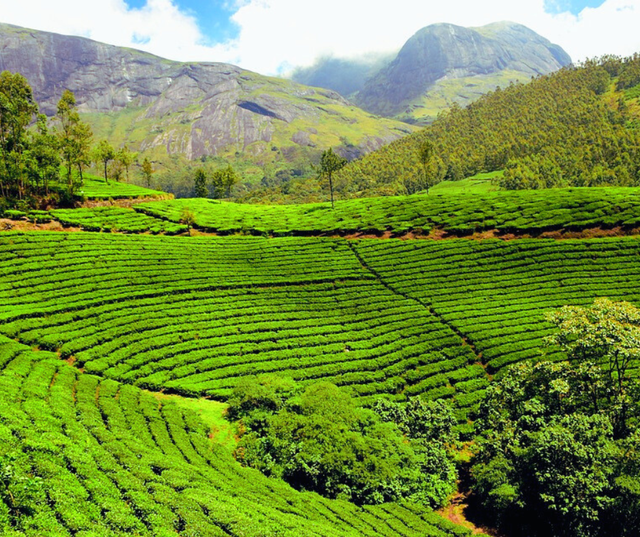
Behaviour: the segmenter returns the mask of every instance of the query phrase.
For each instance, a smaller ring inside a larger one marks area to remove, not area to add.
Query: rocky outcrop
[[[392,116],[401,112],[409,103],[425,94],[437,82],[444,79],[458,79],[489,75],[503,71],[509,71],[531,76],[550,73],[570,63],[571,59],[562,49],[522,25],[504,22],[477,28],[466,28],[449,24],[436,24],[425,27],[408,40],[392,62],[380,71],[367,82],[356,98],[357,104],[365,109],[378,114]]]
[[[259,144],[288,144],[323,149],[322,133],[313,140],[313,135],[292,135],[292,131],[309,131],[310,126],[321,125],[330,133],[339,131],[340,125],[363,119],[363,134],[348,143],[361,148],[361,153],[374,149],[371,139],[380,139],[382,143],[391,141],[409,132],[401,124],[382,120],[372,129],[369,115],[361,111],[353,112],[353,106],[334,91],[309,88],[293,82],[266,77],[224,63],[185,63],[169,61],[140,51],[108,45],[83,38],[66,36],[0,24],[0,69],[21,73],[28,79],[43,112],[52,116],[64,88],[74,92],[81,112],[92,113],[135,113],[127,117],[127,124],[113,131],[127,131],[114,142],[126,142],[139,151],[165,148],[168,154],[180,154],[192,159],[245,150],[254,154],[267,150]],[[130,134],[136,125],[146,125],[147,131]]]

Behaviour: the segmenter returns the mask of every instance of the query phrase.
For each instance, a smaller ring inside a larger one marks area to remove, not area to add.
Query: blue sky
[[[236,11],[233,2],[214,0],[175,0],[174,3],[179,9],[185,13],[193,16],[196,20],[197,24],[205,39],[203,40],[206,44],[213,45],[226,42],[238,37],[240,30],[239,26],[230,18]],[[139,9],[143,7],[147,4],[147,0],[124,0],[125,4],[134,9]]]
[[[574,15],[578,15],[585,7],[594,8],[600,7],[604,2],[604,0],[545,0],[545,9],[550,13],[558,14],[564,12],[568,12]]]
[[[605,54],[627,55],[640,51],[640,0],[436,0],[96,0],[0,0],[0,21],[34,29],[87,37],[114,45],[138,48],[169,59],[184,61],[214,61],[234,64],[263,74],[282,75],[293,67],[310,65],[320,56],[351,58],[369,54],[396,52],[417,31],[430,24],[444,22],[473,27],[506,20],[523,24],[562,47],[577,61]]]

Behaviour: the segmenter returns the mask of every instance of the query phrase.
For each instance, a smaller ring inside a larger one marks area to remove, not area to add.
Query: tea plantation
[[[543,314],[566,304],[587,305],[598,296],[640,304],[640,239],[634,236],[593,239],[438,240],[354,239],[320,237],[166,236],[184,229],[181,224],[125,209],[109,208],[52,211],[53,217],[76,227],[121,233],[0,232],[0,439],[23,473],[43,478],[36,511],[13,535],[108,536],[131,535],[244,535],[248,536],[303,535],[470,535],[470,531],[410,502],[364,507],[295,490],[277,480],[240,466],[204,420],[174,397],[155,398],[153,392],[226,401],[236,386],[253,374],[277,373],[305,386],[324,379],[348,390],[362,406],[382,398],[403,402],[414,396],[451,401],[462,438],[473,440],[472,420],[489,384],[510,364],[534,358],[561,359],[565,356],[542,340],[553,331]],[[611,189],[598,200],[588,191],[574,188],[554,197],[528,192],[529,202],[516,193],[488,193],[463,197],[411,196],[393,222],[387,216],[402,199],[380,199],[352,217],[355,230],[367,215],[371,231],[431,226],[464,234],[483,226],[505,230],[586,229],[597,226],[634,228],[640,191]],[[196,199],[144,204],[170,211],[181,205],[229,210],[227,232],[241,225],[245,231],[290,234],[336,232],[336,220],[321,228],[305,228],[305,207],[255,207],[239,216],[246,206]],[[244,225],[249,216],[263,219],[261,228]],[[337,204],[336,218],[344,207],[356,207],[356,201]],[[202,210],[195,219],[224,217]],[[287,214],[278,228],[267,223]],[[359,200],[361,210],[372,200]]]
[[[315,494],[298,492],[281,482],[264,477],[257,471],[240,467],[232,458],[230,453],[208,438],[209,432],[195,414],[172,403],[159,403],[157,399],[137,388],[81,372],[48,352],[37,351],[0,336],[0,438],[3,446],[10,447],[16,463],[23,471],[40,477],[46,485],[38,492],[36,515],[25,520],[23,529],[2,535],[57,536],[182,536],[267,535],[297,536],[424,535],[437,537],[470,535],[469,532],[418,506],[390,504],[373,507],[359,508],[347,502],[325,499]]]
[[[155,234],[162,233],[170,235],[186,232],[187,226],[157,219],[127,208],[117,207],[97,207],[95,208],[63,209],[56,209],[49,212],[51,216],[65,226],[79,227],[86,231],[116,231],[128,233],[151,233]]]
[[[249,205],[201,199],[182,199],[138,204],[135,210],[179,223],[186,208],[194,213],[196,227],[222,234],[242,232],[256,234],[289,235],[345,234],[360,233],[380,234],[387,231],[397,234],[413,231],[426,234],[435,228],[453,234],[466,235],[476,231],[497,230],[504,233],[537,233],[554,230],[580,230],[598,227],[611,228],[619,226],[630,228],[640,227],[640,188],[575,188],[532,191],[515,191],[467,193],[463,194],[443,192],[421,195],[371,198],[337,201],[335,210],[327,203],[292,205]]]
[[[113,199],[152,198],[164,199],[173,196],[165,192],[154,190],[129,183],[112,181],[107,184],[103,179],[89,174],[85,174],[83,184],[78,190],[77,194],[86,199],[90,200]]]

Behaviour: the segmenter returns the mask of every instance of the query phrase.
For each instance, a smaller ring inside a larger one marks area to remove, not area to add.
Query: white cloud
[[[181,60],[213,61],[214,51],[199,43],[204,42],[196,21],[192,16],[180,11],[172,0],[147,0],[146,6],[140,9],[130,9],[123,0],[0,0],[0,21],[35,29],[85,37],[115,45],[131,47],[144,50],[166,58]]]
[[[608,0],[598,8],[584,10],[578,17],[567,13],[555,15],[544,12],[544,0],[451,0],[447,2],[428,0],[327,0],[319,3],[308,0],[224,0],[225,5],[237,8],[232,20],[240,27],[239,38],[224,44],[207,47],[193,15],[181,11],[174,0],[149,0],[141,10],[129,9],[123,0],[0,0],[1,21],[38,29],[84,36],[117,45],[139,48],[167,58],[186,61],[224,61],[267,74],[279,73],[294,65],[310,65],[319,55],[357,56],[367,52],[384,52],[398,49],[415,32],[426,25],[438,22],[449,22],[465,26],[478,26],[500,20],[510,20],[524,24],[561,46],[576,60],[608,53],[626,55],[640,50],[640,0]]]

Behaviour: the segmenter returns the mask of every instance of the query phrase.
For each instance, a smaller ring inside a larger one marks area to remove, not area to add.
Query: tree
[[[69,194],[73,194],[77,184],[72,174],[74,168],[78,168],[80,184],[83,180],[83,167],[90,161],[89,152],[91,141],[93,135],[89,126],[81,120],[77,110],[75,97],[70,90],[65,90],[57,106],[57,114],[58,128],[56,132],[58,138],[62,159],[65,164]]]
[[[127,181],[129,180],[129,171],[130,167],[133,163],[137,157],[137,153],[129,151],[128,147],[129,146],[125,145],[117,151],[115,158],[116,160],[124,171]]]
[[[33,98],[32,90],[26,79],[18,73],[14,74],[4,70],[0,75],[0,184],[2,196],[6,197],[17,195],[20,199],[25,196],[28,185],[28,177],[25,159],[25,153],[28,149],[29,138],[26,130],[39,109]]]
[[[189,231],[190,231],[193,226],[195,222],[195,215],[193,211],[188,207],[183,207],[180,218],[180,223],[186,225]]]
[[[214,191],[213,197],[218,198],[223,197],[230,197],[232,187],[239,181],[239,177],[229,164],[226,168],[217,170],[213,173],[211,181]]]
[[[154,171],[151,163],[147,157],[145,157],[142,166],[142,172],[145,179],[146,186],[149,187],[151,183],[152,173],[153,175]]]
[[[29,155],[29,173],[33,183],[38,187],[42,186],[46,195],[49,193],[49,185],[59,178],[61,161],[58,146],[58,139],[49,129],[47,119],[45,115],[39,114],[37,118],[36,128],[30,132]]]
[[[232,392],[228,415],[229,419],[240,419],[240,429],[243,433],[235,453],[237,460],[268,475],[282,478],[298,489],[315,491],[330,498],[342,498],[360,504],[379,503],[407,498],[433,507],[440,505],[455,488],[455,471],[450,460],[443,464],[440,438],[435,443],[407,438],[393,419],[383,419],[373,411],[358,407],[348,393],[328,382],[318,382],[303,389],[290,379],[281,379],[274,375],[244,378]]]
[[[640,426],[640,383],[628,372],[638,364],[640,311],[629,303],[598,299],[589,307],[565,307],[548,315],[548,319],[558,327],[558,331],[547,339],[549,344],[560,345],[572,362],[523,363],[509,368],[499,380],[491,384],[480,407],[475,429],[481,437],[472,469],[473,489],[484,510],[501,529],[518,534],[536,536],[550,535],[583,537],[637,535],[637,525],[640,520]]]
[[[330,148],[322,153],[320,161],[319,177],[328,179],[329,183],[332,208],[335,208],[334,201],[333,174],[340,170],[347,164],[347,160],[333,152],[332,148]]]
[[[600,408],[606,406],[615,410],[612,418],[616,438],[626,435],[629,425],[628,420],[634,417],[629,414],[632,409],[634,392],[637,384],[630,374],[630,368],[640,360],[640,309],[627,302],[614,302],[606,298],[598,298],[591,307],[566,306],[557,311],[547,314],[546,318],[560,329],[548,338],[549,343],[559,345],[571,359],[580,362],[593,362],[601,366],[606,373],[606,382],[601,391],[595,394],[595,404]]]
[[[206,198],[208,193],[206,185],[206,174],[202,168],[198,168],[195,172],[194,180],[195,192],[195,197],[200,198]]]
[[[431,183],[431,178],[429,174],[429,166],[433,157],[434,153],[434,148],[433,143],[429,139],[425,139],[418,145],[418,156],[422,167],[423,177],[423,182],[428,194]]]
[[[106,140],[100,140],[98,144],[94,148],[92,154],[92,160],[97,163],[101,163],[103,166],[105,183],[109,184],[108,177],[108,164],[115,158],[116,154],[115,150],[111,144]]]

